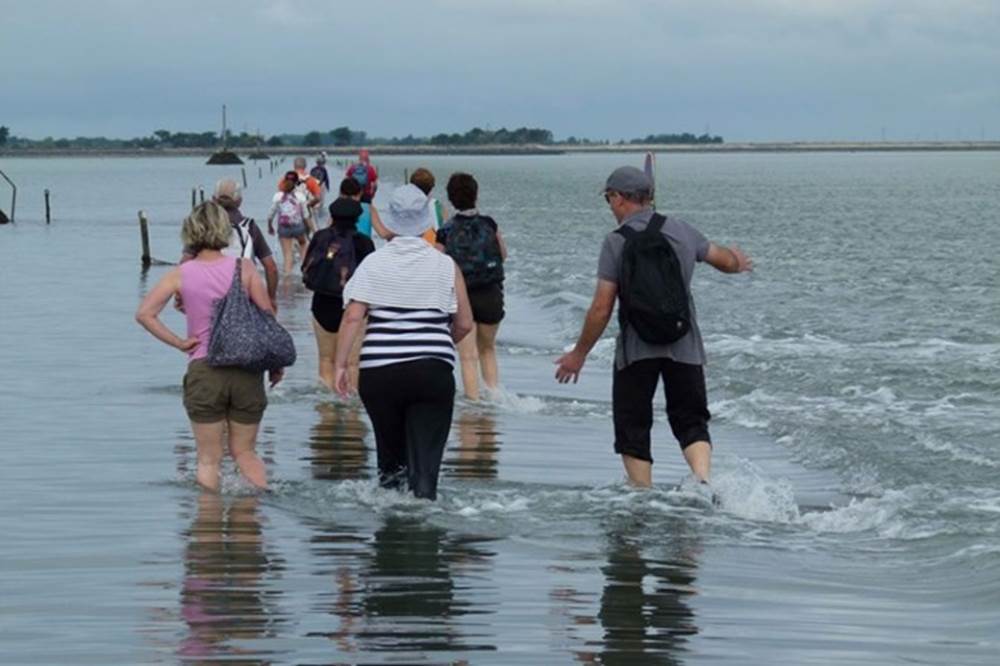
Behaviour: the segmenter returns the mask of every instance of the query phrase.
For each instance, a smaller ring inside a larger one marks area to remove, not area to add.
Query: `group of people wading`
[[[379,481],[383,487],[408,489],[419,498],[436,499],[439,467],[451,426],[455,395],[456,350],[466,398],[480,399],[480,372],[487,391],[499,387],[495,339],[504,314],[504,264],[508,253],[497,223],[477,209],[478,183],[470,173],[452,173],[445,189],[454,214],[431,195],[436,180],[428,169],[416,169],[408,183],[394,189],[380,210],[372,204],[379,178],[364,150],[358,162],[349,166],[331,204],[324,205],[330,183],[323,155],[309,174],[301,157],[282,179],[267,218],[268,228],[281,239],[285,278],[292,274],[294,245],[300,245],[302,280],[313,293],[312,308],[321,382],[344,398],[356,390],[371,420],[375,437]],[[576,381],[589,351],[601,336],[619,300],[619,332],[613,378],[614,446],[633,485],[651,486],[650,432],[653,420],[652,400],[661,377],[666,387],[668,420],[696,479],[709,482],[711,447],[704,375],[704,349],[689,288],[695,264],[702,261],[730,274],[752,269],[749,259],[738,249],[714,244],[686,222],[653,212],[653,181],[639,169],[621,166],[607,178],[603,195],[620,227],[606,237],[600,254],[596,292],[576,347],[556,361],[558,382]],[[227,447],[244,477],[254,486],[267,488],[266,472],[253,447],[267,401],[262,371],[212,365],[208,351],[214,305],[240,280],[251,301],[264,313],[276,315],[277,267],[259,227],[240,212],[241,196],[238,183],[220,180],[212,200],[195,208],[181,226],[186,260],[170,272],[144,297],[135,318],[158,339],[189,354],[189,365],[184,380],[184,403],[198,447],[197,482],[211,489],[219,488],[221,460]],[[179,337],[159,320],[159,314],[173,297],[186,316],[187,336]],[[283,367],[268,370],[272,387],[282,379]],[[264,267],[265,281],[253,266],[254,258]],[[373,234],[387,241],[376,250]]]

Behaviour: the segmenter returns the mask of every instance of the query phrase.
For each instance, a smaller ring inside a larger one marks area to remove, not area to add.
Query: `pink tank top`
[[[215,302],[225,296],[231,286],[234,274],[236,258],[225,257],[209,262],[190,260],[180,265],[181,277],[181,294],[187,322],[187,337],[197,337],[199,344],[189,354],[189,360],[201,359],[207,356]]]

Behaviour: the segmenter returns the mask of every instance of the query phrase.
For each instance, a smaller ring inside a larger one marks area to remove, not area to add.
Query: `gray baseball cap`
[[[647,192],[653,190],[653,184],[647,175],[641,170],[635,167],[629,166],[625,166],[615,169],[607,179],[605,186],[605,191],[611,190],[625,194],[630,194],[642,191]]]

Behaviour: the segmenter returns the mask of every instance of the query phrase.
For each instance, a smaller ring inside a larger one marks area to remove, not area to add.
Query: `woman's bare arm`
[[[186,353],[198,345],[197,337],[182,339],[171,331],[159,318],[159,314],[174,295],[179,293],[181,284],[180,269],[178,268],[170,271],[150,290],[140,304],[135,316],[136,321],[159,340]]]
[[[455,288],[458,308],[452,322],[452,335],[453,341],[457,343],[473,330],[475,324],[474,323],[471,307],[463,275],[457,264],[455,264]]]

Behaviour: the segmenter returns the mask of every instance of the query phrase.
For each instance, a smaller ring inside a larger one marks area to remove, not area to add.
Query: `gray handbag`
[[[241,277],[242,259],[237,259],[232,284],[227,294],[216,302],[208,348],[207,363],[212,366],[235,366],[250,370],[274,370],[293,365],[296,359],[296,351],[292,337],[276,320],[274,316],[261,310],[250,298],[243,288]]]

